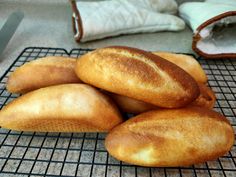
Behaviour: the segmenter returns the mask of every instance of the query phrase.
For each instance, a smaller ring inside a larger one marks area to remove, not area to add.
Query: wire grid
[[[161,168],[148,168],[140,167],[124,163],[116,160],[107,153],[104,146],[104,139],[107,134],[101,133],[47,133],[25,132],[13,131],[0,128],[0,176],[75,176],[88,177],[94,176],[98,177],[102,176],[113,177],[157,177],[161,176],[170,177],[226,177],[236,177],[236,145],[233,146],[230,152],[216,160],[189,167]],[[204,60],[200,58],[198,59],[208,76],[208,85],[215,91],[217,98],[217,102],[215,106],[215,110],[225,115],[230,121],[232,126],[236,129],[236,121],[235,117],[236,111],[236,101],[235,97],[236,91],[236,60],[231,60],[227,59],[221,60]],[[68,52],[64,49],[58,48],[49,48],[29,47],[24,50],[0,79],[0,108],[1,108],[19,95],[11,94],[6,91],[5,86],[9,74],[24,63],[35,59],[39,57],[50,56],[65,56],[78,57],[92,49],[74,49]]]

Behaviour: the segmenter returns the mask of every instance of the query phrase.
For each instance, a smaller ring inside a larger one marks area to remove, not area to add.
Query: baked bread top
[[[196,82],[189,74],[179,67],[172,63],[160,57],[149,52],[134,48],[119,46],[110,47],[98,49],[84,55],[77,61],[76,72],[79,78],[84,82],[105,90],[133,98],[153,104],[160,107],[175,108],[184,106],[191,102],[199,96],[199,89]]]
[[[14,130],[25,131],[54,132],[104,132],[108,131],[123,121],[121,116],[115,104],[105,95],[101,93],[96,89],[91,86],[84,84],[64,84],[62,85],[52,86],[32,91],[21,96],[15,99],[3,108],[0,112],[0,127],[6,128]]]
[[[192,76],[197,82],[202,83],[206,83],[207,81],[207,77],[204,71],[201,66],[196,59],[195,60],[192,56],[183,54],[179,54],[167,52],[153,52],[154,54],[159,56],[175,64],[180,67]]]
[[[181,166],[186,166],[201,163],[209,160],[213,160],[226,153],[234,145],[234,131],[228,120],[223,116],[216,112],[205,108],[195,107],[187,107],[179,109],[162,109],[144,113],[132,118],[117,126],[110,132],[106,138],[105,143],[106,148],[111,155],[120,160],[136,165],[160,167]]]
[[[12,93],[24,93],[40,88],[54,85],[70,83],[78,83],[82,81],[76,76],[74,69],[76,65],[76,60],[75,58],[56,56],[47,56],[49,57],[40,58],[26,63],[18,68],[12,73],[11,73],[7,82],[7,90]]]

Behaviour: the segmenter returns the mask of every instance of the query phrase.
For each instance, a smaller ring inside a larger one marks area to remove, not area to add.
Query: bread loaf
[[[199,89],[195,80],[190,75],[180,68],[172,63],[157,56],[149,52],[133,48],[127,47],[116,46],[114,47],[110,47],[99,49],[84,55],[77,61],[76,70],[78,77],[84,82],[111,92],[137,99],[161,107],[173,108],[185,106],[197,98],[199,94]]]
[[[191,105],[196,106],[203,107],[211,109],[213,109],[214,106],[216,101],[216,97],[214,92],[213,91],[213,90],[206,86],[207,85],[201,84],[199,82],[198,86],[199,84],[200,93],[199,97],[194,101],[191,104]]]
[[[137,114],[151,110],[156,109],[160,109],[156,106],[142,101],[140,101],[136,99],[125,96],[120,95],[112,93],[109,93],[109,95],[112,99],[116,103],[118,107],[122,112],[129,113]]]
[[[158,109],[160,109],[161,108],[154,105],[135,99],[120,95],[112,93],[107,94],[112,98],[117,105],[120,110],[124,112],[129,113],[137,114],[148,111]],[[214,92],[208,87],[203,84],[198,83],[200,84],[198,84],[200,90],[200,94],[196,100],[195,99],[192,103],[188,104],[191,105],[213,109],[214,105],[215,105],[216,99]]]
[[[205,108],[193,107],[185,107],[187,108],[175,109],[165,109],[152,111],[141,114],[124,122],[124,123],[117,126],[109,133],[105,140],[105,147],[112,156],[119,160],[132,164],[144,166],[157,167],[187,166],[213,160],[223,155],[230,150],[234,142],[234,131],[227,119],[218,113]]]
[[[197,61],[196,59],[195,59],[191,56],[190,55],[178,54],[166,52],[153,52],[154,54],[159,56],[175,64],[184,70],[192,76],[197,82],[202,83],[206,83],[207,81],[207,77],[204,71],[201,66]]]
[[[47,57],[34,60],[27,63],[21,66],[14,71],[9,77],[7,84],[7,90],[12,93],[24,93],[40,88],[54,85],[70,83],[77,83],[81,82],[79,78],[76,75],[74,70],[76,63],[76,59],[72,58],[55,56],[49,56],[51,57]]]
[[[52,132],[106,132],[123,121],[116,107],[107,96],[104,95],[92,87],[84,84],[66,84],[64,85],[52,86],[36,90],[28,93],[14,100],[3,108],[0,112],[0,127],[6,128],[14,130],[25,131]]]

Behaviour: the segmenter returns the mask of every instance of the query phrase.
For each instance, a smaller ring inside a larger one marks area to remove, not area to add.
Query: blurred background
[[[192,36],[192,32],[187,26],[184,31],[174,32],[161,32],[142,34],[125,35],[83,43],[76,43],[74,39],[74,35],[72,31],[72,22],[71,18],[72,14],[71,6],[68,0],[53,0],[49,1],[45,0],[36,0],[32,1],[28,0],[0,0],[0,28],[3,26],[10,14],[16,11],[21,11],[24,13],[24,17],[8,44],[4,51],[0,57],[0,67],[1,65],[0,75],[2,75],[4,71],[20,53],[25,47],[33,46],[48,47],[60,47],[69,50],[73,48],[96,48],[111,45],[126,45],[152,51],[160,50],[178,52],[185,52],[187,53],[192,52],[191,46]],[[177,0],[178,5],[186,1],[181,0]]]

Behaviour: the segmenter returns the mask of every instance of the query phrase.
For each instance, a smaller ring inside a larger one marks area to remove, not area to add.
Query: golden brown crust
[[[0,125],[5,128],[22,131],[56,132],[106,132],[123,121],[118,110],[112,101],[106,96],[101,93],[91,86],[83,84],[66,84],[64,85],[52,86],[36,90],[28,93],[14,100],[6,106],[0,111]]]
[[[106,148],[111,155],[118,159],[128,163],[144,166],[161,167],[183,166],[187,166],[204,162],[206,161],[215,159],[229,151],[234,142],[234,133],[233,129],[226,118],[218,113],[205,108],[193,107],[185,107],[187,108],[175,109],[165,109],[152,111],[141,114],[112,129],[106,138],[105,143]]]
[[[196,106],[203,107],[211,109],[213,109],[214,106],[216,101],[216,97],[214,92],[208,87],[203,84],[199,84],[201,83],[197,84],[199,85],[200,93],[199,97],[194,101],[191,104],[191,105]]]
[[[41,58],[36,60],[34,60],[23,65],[18,68],[10,75],[8,80],[7,83],[7,90],[12,93],[24,93],[40,88],[54,85],[70,83],[78,83],[82,81],[76,76],[74,69],[76,65],[76,59],[74,58],[54,56],[50,56],[50,57]]]
[[[217,21],[225,17],[230,16],[236,16],[236,11],[230,11],[223,13],[212,18],[201,24],[196,30],[197,31],[193,36],[192,48],[195,52],[201,56],[202,56],[206,59],[211,59],[228,58],[236,58],[236,52],[234,53],[228,53],[212,54],[208,54],[204,52],[198,48],[197,49],[197,44],[200,39],[201,41],[201,37],[200,34],[199,34],[202,29],[216,21]]]
[[[166,107],[171,108],[184,106],[196,99],[199,94],[199,89],[195,80],[183,70],[177,66],[153,54],[138,49],[127,47],[115,46],[99,49],[98,49],[83,56],[78,60],[76,68],[76,73],[81,80],[85,82],[108,91],[140,100],[162,107]]]
[[[141,101],[135,99],[120,95],[112,93],[107,94],[112,98],[117,105],[118,107],[122,112],[129,113],[137,114],[145,112],[151,110],[156,109],[160,109],[157,106]]]
[[[152,110],[161,109],[161,108],[151,104],[135,99],[131,98],[125,96],[107,92],[106,94],[110,96],[114,101],[117,105],[120,110],[124,112],[129,113],[137,114]],[[208,87],[203,84],[198,83],[200,84],[198,84],[200,90],[200,94],[196,100],[195,100],[191,103],[188,105],[203,107],[210,109],[213,109],[214,106],[216,101],[216,97],[213,91]]]
[[[204,71],[201,66],[197,61],[196,59],[195,59],[191,56],[182,54],[178,54],[167,52],[153,52],[154,54],[159,56],[175,64],[184,70],[194,78],[197,82],[202,83],[206,83],[207,81],[207,77]]]

